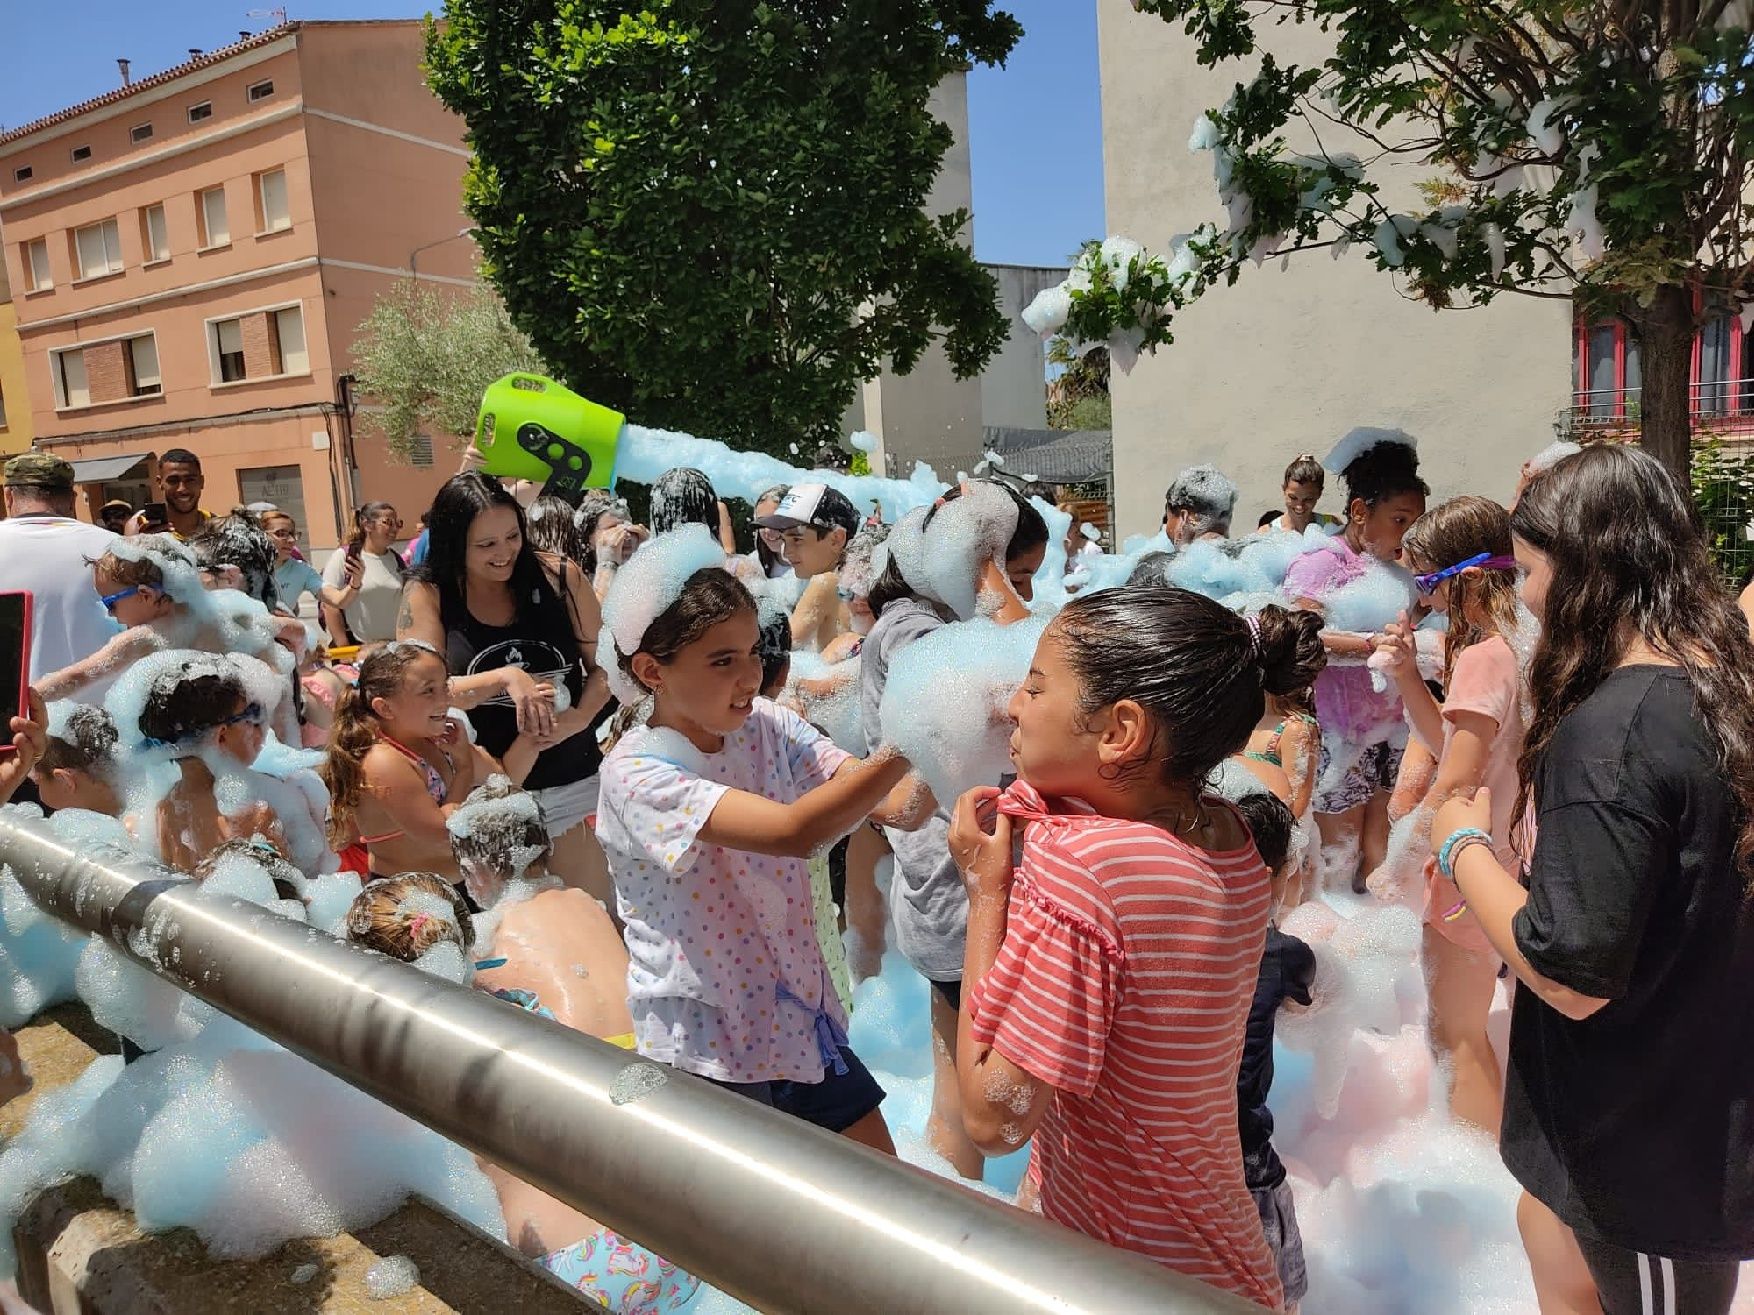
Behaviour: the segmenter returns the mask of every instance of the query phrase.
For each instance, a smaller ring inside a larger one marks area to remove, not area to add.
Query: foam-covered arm
[[[148,627],[134,627],[114,637],[95,653],[58,671],[40,678],[36,683],[36,688],[46,703],[70,697],[103,676],[144,655],[152,646],[152,633]]]

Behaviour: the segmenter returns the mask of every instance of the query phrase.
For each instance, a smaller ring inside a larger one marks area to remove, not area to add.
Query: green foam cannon
[[[621,414],[583,398],[552,379],[517,372],[500,378],[485,390],[473,442],[485,458],[482,469],[487,475],[544,482],[544,493],[558,496],[576,508],[587,488],[607,488],[613,484],[617,452],[626,420]]]

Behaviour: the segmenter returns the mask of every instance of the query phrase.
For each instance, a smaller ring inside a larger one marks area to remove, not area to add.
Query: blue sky
[[[1027,30],[1005,70],[977,70],[970,78],[969,102],[977,256],[985,261],[1022,264],[1062,264],[1085,238],[1103,236],[1103,210],[1095,0],[1004,0]],[[278,0],[160,0],[134,5],[119,0],[0,0],[0,26],[5,32],[0,68],[0,125],[12,128],[118,86],[117,57],[129,58],[135,77],[151,75],[186,59],[188,47],[215,49],[276,21],[248,11],[271,8]],[[439,5],[405,0],[286,0],[293,19],[415,17]]]

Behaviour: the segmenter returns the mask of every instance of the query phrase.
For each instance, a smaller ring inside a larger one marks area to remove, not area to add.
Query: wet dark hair
[[[545,494],[537,498],[526,513],[527,533],[533,548],[573,562],[584,569],[584,553],[575,520],[572,506],[560,498]]]
[[[1072,599],[1051,627],[1081,685],[1081,706],[1087,716],[1126,699],[1142,705],[1164,733],[1151,750],[1165,782],[1199,788],[1222,761],[1240,751],[1264,714],[1266,694],[1283,695],[1308,685],[1326,663],[1319,615],[1268,605],[1252,625],[1222,605],[1190,590],[1166,586],[1126,586]]]
[[[468,542],[476,517],[501,506],[514,512],[521,540],[509,585],[521,622],[552,607],[567,619],[554,621],[556,633],[570,633],[572,622],[566,602],[554,590],[531,541],[523,507],[499,482],[471,470],[452,477],[438,490],[429,513],[428,552],[424,565],[416,570],[413,578],[433,585],[439,593],[441,616],[447,630],[461,625],[466,591]]]
[[[505,881],[524,875],[536,862],[545,865],[552,859],[553,845],[538,801],[535,818],[519,808],[490,809],[481,805],[524,796],[527,792],[502,775],[496,774],[470,792],[459,812],[467,810],[469,822],[468,834],[449,832],[452,853],[459,865],[467,865],[488,871]],[[519,868],[512,857],[520,850],[540,852]]]
[[[1361,453],[1346,466],[1343,476],[1346,485],[1348,510],[1354,500],[1362,500],[1367,507],[1374,507],[1388,498],[1409,494],[1429,496],[1429,488],[1418,472],[1418,458],[1415,449],[1403,442],[1381,441]]]
[[[1301,483],[1314,484],[1319,494],[1325,487],[1326,471],[1313,454],[1301,454],[1292,460],[1285,469],[1282,484]]]
[[[245,508],[236,507],[227,516],[210,519],[187,543],[199,567],[210,571],[223,567],[236,567],[243,575],[243,592],[273,611],[278,606],[279,598],[273,575],[278,554],[260,519]]]
[[[772,688],[790,666],[793,647],[790,617],[783,609],[776,608],[760,616],[759,647],[762,663],[762,688],[764,692]]]
[[[632,519],[626,501],[608,489],[587,489],[574,513],[574,525],[579,544],[579,563],[588,576],[594,576],[598,563],[595,536],[603,515],[613,513],[625,521]]]
[[[716,541],[719,533],[718,496],[709,478],[702,472],[694,468],[678,467],[665,471],[651,486],[650,528],[655,536],[691,524],[706,526]]]
[[[1296,823],[1289,807],[1275,795],[1265,791],[1252,791],[1233,801],[1251,831],[1255,846],[1263,862],[1272,874],[1277,875],[1285,865]]]
[[[1546,556],[1552,567],[1541,634],[1529,675],[1533,714],[1520,757],[1517,817],[1524,816],[1537,771],[1561,723],[1613,673],[1634,636],[1677,665],[1691,685],[1700,727],[1715,740],[1726,786],[1735,794],[1740,814],[1736,858],[1746,873],[1754,856],[1754,648],[1747,621],[1719,579],[1687,491],[1656,459],[1634,448],[1600,443],[1566,458],[1530,482],[1510,518],[1513,535]]]
[[[48,736],[44,751],[38,761],[37,770],[46,774],[59,769],[90,772],[108,767],[119,739],[117,728],[109,713],[102,707],[76,703],[68,711],[59,734]]]
[[[756,612],[757,606],[748,589],[724,568],[709,566],[696,571],[685,583],[679,597],[648,625],[636,652],[649,654],[663,664],[673,660],[682,649],[697,641],[712,627],[744,611]],[[618,649],[616,655],[629,679],[640,684],[632,669],[632,655],[621,655]]]
[[[193,466],[199,474],[201,469],[201,462],[198,456],[190,450],[179,448],[173,448],[159,455],[156,463],[159,468],[173,464]]]
[[[1010,484],[1001,479],[969,481],[971,483],[990,484],[1006,491],[1018,508],[1017,526],[1006,546],[1004,557],[1006,564],[1048,543],[1047,523],[1039,511]],[[885,608],[893,602],[919,596],[902,574],[892,552],[883,572],[873,585],[867,600],[874,617],[880,618]],[[928,529],[940,508],[962,497],[961,486],[953,486],[928,510],[921,528],[922,535]]]
[[[238,712],[240,706],[249,700],[242,678],[234,672],[192,671],[194,661],[187,661],[155,678],[139,719],[140,735],[162,747],[181,746],[209,733]]]

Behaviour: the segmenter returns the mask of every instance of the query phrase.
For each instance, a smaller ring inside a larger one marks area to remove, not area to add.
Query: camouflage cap
[[[8,487],[30,487],[69,492],[74,489],[75,473],[72,465],[63,459],[44,452],[30,451],[6,460],[3,470],[4,485]]]

